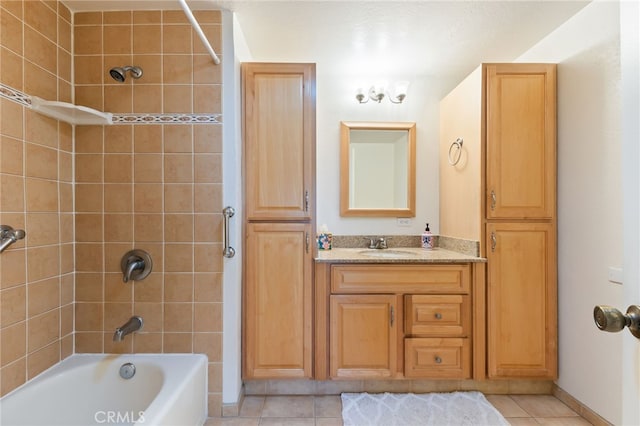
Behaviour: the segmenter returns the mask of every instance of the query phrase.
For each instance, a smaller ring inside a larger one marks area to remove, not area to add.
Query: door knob
[[[601,331],[616,332],[620,331],[626,327],[628,327],[630,331],[635,337],[640,339],[640,306],[636,305],[632,305],[628,307],[626,314],[624,314],[617,309],[607,305],[598,305],[594,307],[593,315],[596,325]]]

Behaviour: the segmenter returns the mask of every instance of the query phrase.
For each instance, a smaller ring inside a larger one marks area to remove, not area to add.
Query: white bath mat
[[[378,394],[358,393],[342,393],[342,418],[345,426],[413,426],[442,425],[459,426],[468,425],[495,426],[510,425],[503,416],[487,400],[481,392],[454,392],[452,393],[405,394],[391,393]]]

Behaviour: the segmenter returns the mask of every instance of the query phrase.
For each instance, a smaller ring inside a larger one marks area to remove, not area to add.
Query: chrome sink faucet
[[[386,249],[388,248],[387,241],[385,238],[381,237],[374,239],[375,238],[370,238],[369,249]]]
[[[122,341],[126,335],[130,334],[141,329],[143,325],[143,319],[139,316],[133,316],[122,326],[117,328],[113,336],[113,341],[118,342]]]

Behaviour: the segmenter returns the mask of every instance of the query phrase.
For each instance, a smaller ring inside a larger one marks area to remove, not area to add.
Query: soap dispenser
[[[427,222],[426,227],[421,239],[422,243],[422,248],[427,249],[432,249],[433,247],[433,236],[429,229],[429,225]]]

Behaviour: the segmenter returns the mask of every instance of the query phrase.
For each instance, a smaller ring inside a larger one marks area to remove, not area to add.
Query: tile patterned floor
[[[230,425],[240,426],[341,426],[341,396],[247,396],[244,400],[239,417],[234,417],[211,419],[204,426]],[[589,425],[591,424],[555,397],[548,395],[487,395],[487,399],[492,403],[513,426],[543,425],[556,426],[576,426]]]

